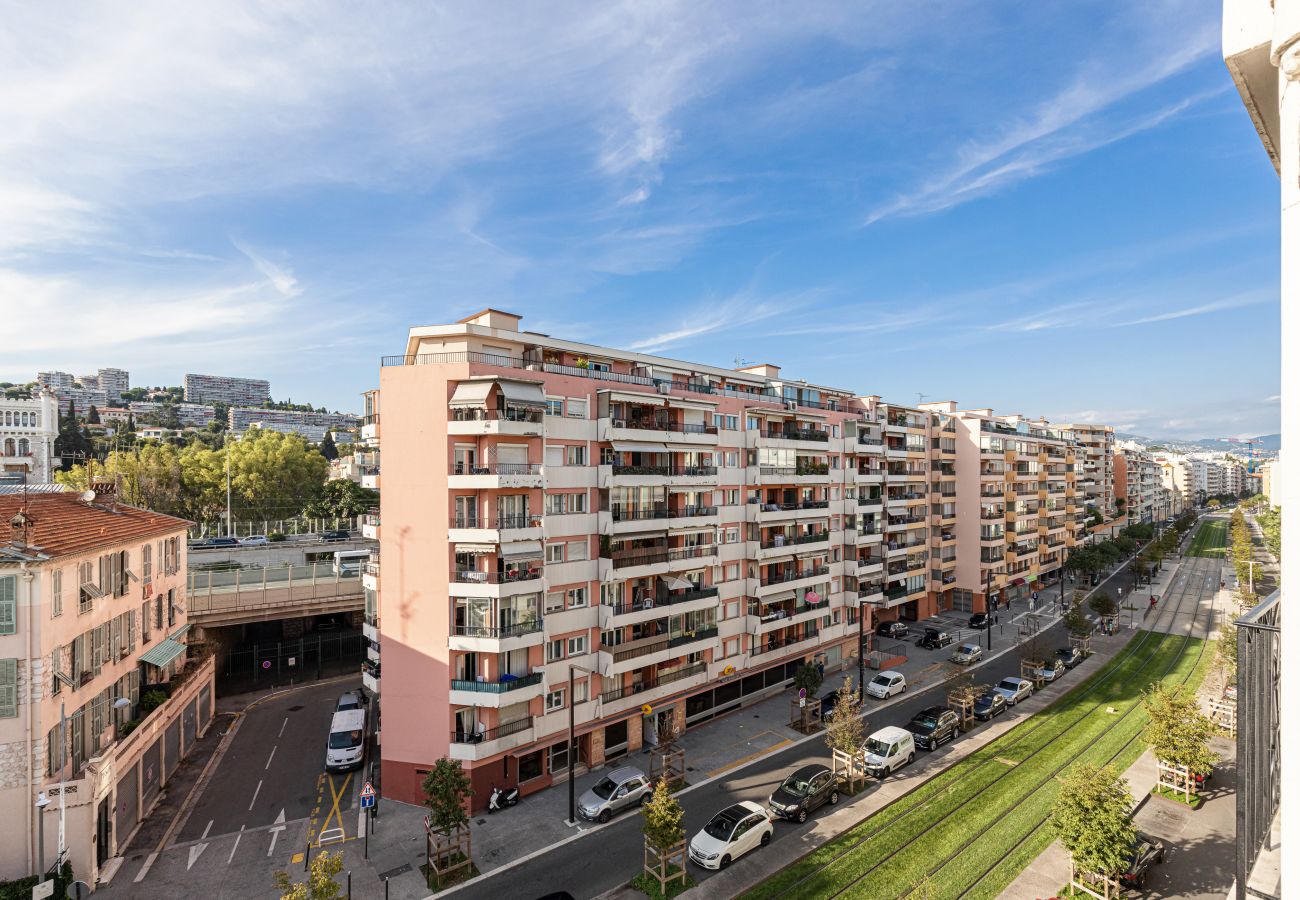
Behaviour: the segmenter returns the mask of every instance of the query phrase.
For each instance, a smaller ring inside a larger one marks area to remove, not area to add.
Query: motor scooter
[[[520,798],[519,787],[513,787],[503,790],[493,784],[489,800],[487,813],[491,814],[495,811],[515,806]]]

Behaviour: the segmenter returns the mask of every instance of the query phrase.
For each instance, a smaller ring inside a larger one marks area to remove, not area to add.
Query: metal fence
[[[280,611],[328,605],[334,607],[354,601],[357,609],[362,607],[363,590],[360,564],[338,571],[332,563],[316,563],[294,566],[218,569],[188,572],[189,615],[193,618],[209,616],[238,619],[256,615],[268,615]]]
[[[232,523],[231,530],[227,531],[224,519],[191,525],[188,530],[188,539],[193,540],[217,536],[232,536],[238,538],[279,533],[287,536],[314,535],[325,531],[346,529],[353,532],[359,529],[361,516],[338,518],[312,518],[300,517],[278,520],[237,521]]]
[[[342,631],[326,634],[317,631],[297,639],[248,644],[219,648],[216,660],[216,677],[219,694],[231,694],[273,686],[279,686],[352,672],[359,674],[359,667],[366,654],[366,641],[361,633],[353,631]]]
[[[1280,800],[1280,706],[1279,687],[1280,667],[1281,591],[1275,591],[1237,620],[1237,717],[1236,880],[1241,896],[1273,897],[1248,887],[1251,871],[1270,833]]]

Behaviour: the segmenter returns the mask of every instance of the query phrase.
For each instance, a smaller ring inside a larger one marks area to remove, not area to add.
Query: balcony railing
[[[483,464],[455,463],[450,468],[450,475],[536,475],[541,473],[541,464],[509,463]]]
[[[801,571],[795,570],[778,572],[764,575],[760,582],[763,586],[791,582],[807,578],[820,576],[829,574],[829,565],[813,566]]]
[[[858,506],[863,507],[876,507],[881,506],[883,501],[881,497],[859,497],[857,503]]]
[[[712,516],[717,514],[717,506],[696,506],[640,508],[611,505],[609,511],[614,522],[680,518],[688,518]]]
[[[460,529],[512,529],[540,527],[541,523],[541,514],[523,514],[499,515],[494,517],[484,516],[453,516],[450,521],[450,527]]]
[[[409,355],[381,356],[381,366],[452,364],[476,363],[508,368],[524,368],[524,360],[505,355],[463,351],[459,352],[429,353]]]
[[[884,441],[880,438],[875,438],[864,435],[859,435],[858,440],[859,444],[870,446],[881,446]]]
[[[781,535],[771,538],[760,545],[762,549],[772,549],[780,547],[794,546],[825,541],[829,539],[830,534],[829,530],[806,534],[799,534],[792,536]]]
[[[495,682],[452,679],[450,686],[451,690],[481,693],[501,694],[540,684],[543,677],[541,673],[532,673],[520,676],[503,675],[500,680]]]
[[[611,427],[642,430],[659,431],[668,431],[689,434],[704,434],[715,435],[719,432],[716,426],[699,423],[682,423],[670,420],[649,420],[613,418],[611,422]],[[649,397],[646,402],[651,402]]]
[[[671,592],[666,590],[658,590],[654,593],[641,596],[635,599],[607,605],[615,615],[619,615],[667,607],[687,602],[718,596],[718,588],[714,586],[706,586],[692,590]]]
[[[542,568],[539,564],[536,568],[493,572],[470,570],[456,570],[453,575],[453,581],[460,583],[485,584],[511,584],[520,582],[540,579],[542,575]]]
[[[616,476],[633,475],[676,477],[712,476],[718,474],[717,466],[626,465],[620,464],[612,464],[612,474]]]
[[[674,682],[701,674],[707,670],[707,663],[699,662],[674,670],[657,672],[653,683],[645,683],[615,689],[601,693],[600,698],[602,702],[613,702],[639,693],[643,693]]]
[[[542,423],[544,419],[544,408],[531,407],[516,407],[497,410],[473,407],[458,407],[450,409],[452,421],[485,421],[494,420],[536,423]]]
[[[468,732],[454,729],[451,733],[451,743],[474,744],[493,740],[526,731],[532,727],[532,717],[527,717],[478,732]]]
[[[510,638],[541,631],[543,627],[543,619],[539,617],[532,620],[507,626],[499,627],[458,625],[452,628],[453,635],[464,637],[497,639]]]
[[[830,436],[828,432],[817,429],[797,428],[786,427],[779,429],[770,429],[763,433],[765,437],[773,439],[799,440],[821,442],[829,442]]]
[[[707,544],[689,547],[676,547],[658,546],[609,551],[608,555],[602,553],[602,557],[610,559],[614,568],[619,568],[707,557],[718,553],[717,545]]]
[[[784,649],[816,638],[820,636],[820,630],[809,630],[800,635],[784,637],[769,636],[756,647],[751,650],[751,656],[755,656],[779,651]]]

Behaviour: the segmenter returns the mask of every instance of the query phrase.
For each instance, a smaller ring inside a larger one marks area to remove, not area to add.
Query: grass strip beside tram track
[[[1184,637],[1140,632],[1131,640],[1145,642],[1132,653],[1116,659],[1044,710],[769,879],[745,894],[746,900],[763,900],[782,896],[827,897],[864,875],[845,895],[895,897],[907,891],[928,870],[957,849],[974,831],[999,831],[1006,820],[1038,816],[1035,785],[1076,754],[1085,759],[1107,759],[1142,727],[1135,714],[1120,722],[1118,714],[1104,712],[1111,705],[1121,712],[1140,701],[1141,691],[1172,667],[1171,676],[1195,659],[1196,641],[1183,646]],[[992,851],[980,844],[985,868]],[[986,764],[999,759],[1018,763],[1009,771],[1003,763]],[[939,896],[954,896],[957,891],[940,888]],[[987,794],[983,793],[999,776],[1004,776]],[[900,811],[915,806],[915,811],[899,816]],[[1015,841],[1002,848],[1004,853],[1015,847]],[[960,872],[960,857],[951,864]]]
[[[1203,522],[1194,536],[1187,551],[1187,556],[1210,557],[1221,558],[1225,556],[1228,536],[1228,523],[1220,520],[1208,520]]]

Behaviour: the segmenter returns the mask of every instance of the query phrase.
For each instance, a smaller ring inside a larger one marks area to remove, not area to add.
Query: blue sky
[[[1279,394],[1277,180],[1220,60],[1217,2],[780,4],[667,2],[589,4],[276,4],[272,13],[249,4],[26,5],[10,9],[0,47],[0,380],[28,380],[37,369],[126,366],[137,384],[178,383],[185,370],[271,378],[274,396],[356,410],[360,391],[377,383],[379,355],[401,351],[407,326],[452,321],[488,305],[521,313],[531,330],[726,366],[738,359],[781,363],[786,374],[912,403],[918,394],[1001,411],[1104,423],[1159,436],[1206,437],[1277,431]]]

